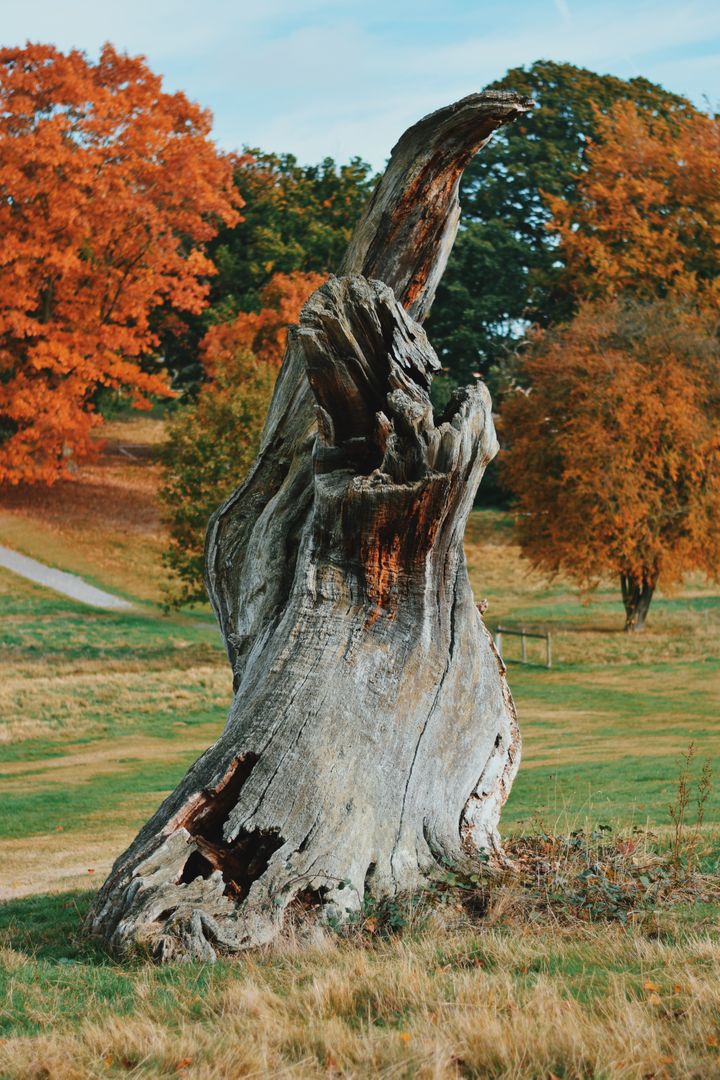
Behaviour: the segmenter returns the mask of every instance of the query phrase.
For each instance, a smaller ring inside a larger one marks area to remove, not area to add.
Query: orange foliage
[[[215,233],[217,221],[234,224],[242,201],[233,187],[231,161],[219,154],[210,139],[210,116],[181,94],[168,94],[141,58],[129,58],[106,44],[96,65],[76,50],[65,55],[49,45],[29,45],[22,49],[0,49],[0,482],[53,481],[89,450],[89,430],[99,422],[92,400],[100,386],[130,391],[138,408],[147,406],[147,395],[168,393],[167,379],[157,363],[147,359],[159,343],[151,325],[152,313],[163,303],[197,313],[205,305],[207,288],[203,278],[215,271],[202,249]]]
[[[520,538],[525,553],[535,565],[551,572],[564,570],[585,586],[592,586],[609,572],[626,577],[632,583],[654,588],[660,576],[667,586],[695,567],[715,576],[720,566],[720,353],[716,322],[710,316],[666,301],[642,306],[615,301],[584,306],[571,324],[538,336],[524,361],[524,376],[532,389],[513,393],[503,405],[502,428],[511,444],[503,456],[503,476],[518,499]]]
[[[326,280],[320,275],[300,272],[290,275],[277,273],[263,290],[262,298],[266,306],[257,314],[242,313],[233,320],[210,327],[201,344],[202,361],[210,378],[202,385],[196,401],[179,410],[170,423],[166,456],[165,485],[163,491],[172,540],[165,561],[173,573],[172,600],[177,605],[206,599],[203,575],[205,533],[209,516],[229,496],[251,466],[258,449],[266,415],[283,355],[288,324],[296,321],[309,294]]]
[[[219,367],[233,363],[239,354],[250,352],[257,361],[279,369],[283,356],[288,325],[297,321],[303,305],[313,291],[327,280],[323,274],[296,272],[291,274],[275,273],[261,293],[262,309],[258,312],[241,312],[232,320],[211,326],[201,344],[201,358],[206,372],[211,378],[217,374]]]
[[[638,298],[651,299],[671,294],[694,295],[711,304],[717,302],[720,278],[720,121],[699,113],[687,118],[648,117],[629,102],[619,102],[606,114],[596,112],[598,140],[588,151],[589,170],[578,181],[578,199],[568,202],[558,197],[545,196],[555,218],[551,227],[559,233],[567,269],[565,278],[571,291],[580,296],[612,296],[627,290]]]

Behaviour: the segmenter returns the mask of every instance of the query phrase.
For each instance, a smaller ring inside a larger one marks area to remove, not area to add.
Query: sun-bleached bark
[[[497,820],[519,762],[519,735],[504,669],[472,598],[462,547],[464,528],[481,475],[497,449],[489,396],[482,384],[456,393],[443,417],[434,419],[428,392],[439,363],[422,327],[458,227],[458,181],[467,162],[497,127],[525,111],[531,103],[510,93],[475,94],[422,120],[403,135],[354,235],[339,273],[313,294],[292,330],[256,463],[247,480],[211,519],[206,547],[208,587],[233,667],[235,696],[226,727],[113,867],[90,915],[90,928],[119,950],[141,942],[161,958],[210,957],[272,940],[290,906],[316,906],[323,915],[342,920],[370,895],[378,899],[417,888],[438,861],[458,861],[482,850],[499,851]]]

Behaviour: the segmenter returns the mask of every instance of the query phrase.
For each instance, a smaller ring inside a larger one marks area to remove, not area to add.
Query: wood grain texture
[[[349,246],[341,276],[329,279],[308,301],[289,341],[257,461],[247,480],[212,518],[207,539],[208,585],[233,665],[236,694],[225,729],[113,867],[91,914],[89,927],[118,950],[142,943],[161,959],[206,958],[273,940],[290,906],[316,906],[321,916],[341,920],[360,907],[366,894],[382,898],[417,888],[439,861],[467,859],[481,849],[500,854],[497,820],[519,762],[519,734],[503,667],[472,598],[462,546],[465,523],[484,469],[497,450],[489,396],[483,384],[456,393],[443,417],[434,418],[428,391],[439,362],[419,322],[427,312],[457,227],[457,186],[464,165],[495,129],[530,106],[508,93],[474,95],[420,122],[402,137]]]

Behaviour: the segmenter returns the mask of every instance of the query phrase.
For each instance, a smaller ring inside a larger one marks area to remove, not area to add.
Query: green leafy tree
[[[260,312],[242,312],[209,328],[200,345],[200,357],[206,378],[194,401],[187,402],[170,421],[164,457],[165,483],[161,492],[171,539],[164,559],[172,575],[167,594],[175,607],[206,599],[203,574],[204,540],[208,519],[246,474],[258,449],[264,422],[283,355],[288,324],[295,322],[307,297],[323,283],[323,276],[312,273],[275,273],[260,293]]]
[[[221,230],[211,249],[218,273],[212,284],[211,302],[233,312],[257,310],[261,291],[274,273],[312,272],[326,274],[337,269],[355,225],[374,183],[370,166],[357,157],[343,165],[337,165],[332,158],[325,158],[319,165],[301,166],[293,155],[268,153],[251,149],[236,169],[236,182],[245,200],[244,219],[237,228]]]
[[[203,375],[199,359],[199,344],[209,326],[240,313],[260,310],[262,291],[274,274],[313,273],[327,274],[337,269],[355,224],[375,182],[370,166],[357,157],[340,166],[330,157],[315,165],[301,166],[293,155],[251,150],[240,159],[235,170],[235,183],[244,200],[243,217],[237,228],[221,228],[208,250],[218,272],[210,281],[210,307],[202,316],[186,318],[181,327],[174,312],[168,319],[168,332],[164,337],[164,356],[178,386],[197,388]]]
[[[207,600],[203,576],[204,558],[204,537],[210,515],[231,492],[249,468],[257,451],[264,421],[277,373],[276,367],[260,361],[249,349],[242,349],[221,367],[213,380],[203,385],[196,401],[185,405],[169,420],[167,442],[164,451],[165,483],[161,493],[170,526],[170,543],[164,558],[171,575],[167,598],[174,607]]]
[[[642,78],[624,80],[560,63],[540,60],[528,69],[515,68],[491,86],[531,95],[538,105],[521,122],[501,129],[465,171],[461,191],[462,220],[460,232],[428,324],[432,339],[452,381],[466,383],[479,371],[497,390],[519,336],[530,322],[545,326],[571,317],[575,303],[563,287],[557,238],[546,228],[551,217],[544,195],[560,196],[571,203],[577,196],[577,176],[584,171],[586,147],[597,131],[597,111],[604,114],[618,101],[629,100],[643,113],[668,117],[695,113],[691,103]]]

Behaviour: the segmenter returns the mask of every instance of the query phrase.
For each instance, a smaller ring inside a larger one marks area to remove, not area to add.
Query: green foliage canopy
[[[186,404],[169,421],[167,442],[164,449],[165,484],[161,494],[170,527],[170,541],[164,560],[170,572],[168,599],[173,606],[205,601],[207,597],[204,585],[204,538],[209,518],[249,469],[257,451],[276,376],[275,367],[258,361],[250,351],[239,351],[230,362],[220,368],[215,378],[201,388],[196,402]]]
[[[276,273],[314,272],[327,274],[337,270],[351,234],[375,182],[371,166],[357,157],[340,166],[330,157],[315,165],[302,166],[292,154],[276,154],[255,149],[246,152],[235,169],[235,183],[245,202],[240,223],[234,228],[221,228],[208,250],[218,272],[210,281],[210,307],[200,316],[183,319],[181,326],[175,316],[163,338],[164,361],[173,373],[175,385],[196,389],[203,376],[198,359],[200,342],[209,326],[229,319],[239,312],[260,310],[262,290]]]
[[[586,147],[596,134],[595,107],[604,113],[618,100],[632,100],[641,111],[668,116],[695,112],[690,102],[641,77],[627,81],[561,63],[538,61],[528,69],[514,68],[490,88],[512,90],[533,97],[537,107],[518,122],[501,129],[465,170],[460,193],[462,212],[460,231],[428,323],[430,336],[453,382],[466,384],[477,371],[496,389],[502,384],[509,354],[529,322],[545,326],[573,316],[573,302],[560,284],[562,269],[556,239],[546,228],[551,216],[544,200],[544,193],[574,200],[577,176],[583,171]]]

